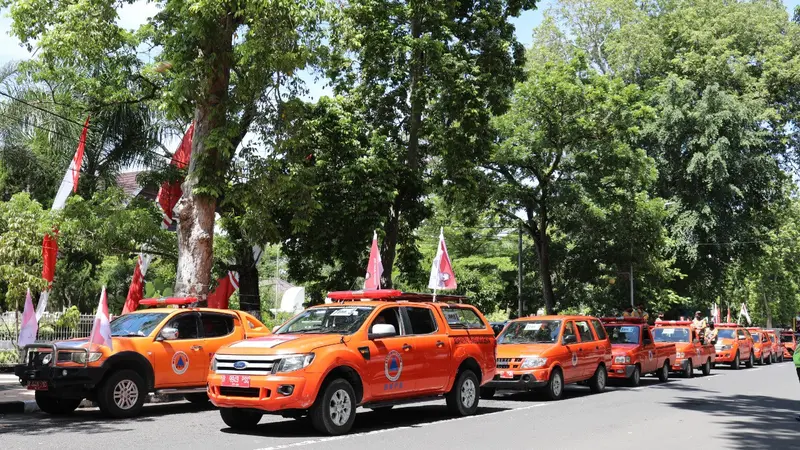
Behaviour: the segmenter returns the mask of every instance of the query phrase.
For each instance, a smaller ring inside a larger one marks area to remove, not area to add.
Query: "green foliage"
[[[77,330],[79,324],[80,318],[80,312],[76,306],[72,306],[65,310],[56,322],[55,326],[59,328],[65,328],[71,330]]]
[[[158,278],[153,280],[146,283],[144,297],[147,298],[155,298],[168,297],[174,294],[171,285],[166,284],[163,280]]]
[[[5,366],[12,366],[19,363],[19,355],[18,351],[14,350],[0,350],[0,367]]]
[[[43,234],[51,229],[48,225],[52,226],[47,213],[43,211],[39,203],[31,199],[27,193],[17,193],[7,202],[0,202],[0,280],[6,287],[4,299],[6,306],[10,309],[24,306],[26,290],[38,291],[45,286],[45,281],[41,278],[42,262],[41,246]]]

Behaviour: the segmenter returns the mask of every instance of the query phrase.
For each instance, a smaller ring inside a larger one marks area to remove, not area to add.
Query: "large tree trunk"
[[[555,300],[553,288],[549,254],[549,238],[547,230],[548,224],[547,212],[545,208],[541,208],[536,226],[530,228],[530,233],[534,241],[538,258],[540,278],[542,283],[542,292],[545,305],[545,310],[548,315],[555,314]]]
[[[392,207],[386,224],[384,228],[385,236],[381,246],[381,258],[383,266],[382,287],[388,289],[393,287],[392,271],[396,255],[396,250],[399,234],[399,199],[396,199]]]
[[[239,287],[240,309],[249,312],[254,311],[261,312],[259,284],[259,274],[252,247],[248,245],[239,245],[237,266],[239,275]]]
[[[192,143],[192,154],[186,179],[182,186],[182,196],[177,205],[178,259],[175,291],[177,295],[197,297],[201,302],[206,301],[211,280],[210,276],[213,263],[213,242],[216,202],[216,197],[209,194],[196,192],[197,187],[219,186],[223,181],[220,177],[230,160],[231,155],[227,155],[218,146],[227,124],[228,91],[232,61],[232,39],[235,26],[233,14],[226,14],[219,19],[217,33],[211,33],[201,45],[208,64],[195,111],[195,127]]]

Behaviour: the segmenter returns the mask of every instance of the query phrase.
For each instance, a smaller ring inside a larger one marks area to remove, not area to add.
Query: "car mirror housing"
[[[158,340],[174,340],[178,339],[179,334],[177,328],[168,327],[164,327],[159,334]]]
[[[370,340],[378,339],[396,336],[397,332],[394,325],[388,324],[376,324],[372,326],[371,331],[368,336]]]

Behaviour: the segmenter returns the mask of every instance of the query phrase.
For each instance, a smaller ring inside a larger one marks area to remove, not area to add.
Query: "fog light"
[[[531,375],[527,374],[522,376],[522,381],[525,382],[530,382],[531,380]]]
[[[62,371],[62,376],[65,376],[66,377],[68,373],[66,369],[65,369],[63,370]]]
[[[280,385],[277,390],[280,394],[284,396],[288,396],[292,395],[294,389],[294,385]]]

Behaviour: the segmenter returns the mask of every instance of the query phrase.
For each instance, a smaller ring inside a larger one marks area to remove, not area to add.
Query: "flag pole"
[[[433,292],[433,302],[436,302],[437,289],[434,289]]]

